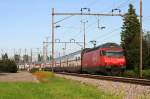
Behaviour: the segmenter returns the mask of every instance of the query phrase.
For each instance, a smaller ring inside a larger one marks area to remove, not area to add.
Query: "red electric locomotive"
[[[125,58],[123,52],[123,50],[118,44],[114,43],[106,43],[104,44],[99,46],[95,48],[91,49],[84,50],[82,53],[82,71],[91,73],[95,73],[102,72],[108,74],[122,73],[124,71],[126,67],[126,63]]]

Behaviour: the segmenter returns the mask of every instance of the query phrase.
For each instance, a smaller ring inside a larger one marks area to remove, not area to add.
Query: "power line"
[[[121,2],[119,5],[114,8],[120,8],[123,7],[123,5],[124,5],[129,2],[129,0]],[[112,30],[112,32],[118,30],[118,29]],[[94,24],[91,24],[91,25],[94,25]],[[90,25],[88,27],[90,27]],[[109,33],[110,33],[111,31]],[[110,12],[109,13],[110,13]],[[97,21],[96,21],[97,22]],[[120,29],[120,28],[119,28]],[[106,37],[105,37],[106,38]]]
[[[106,34],[97,37],[95,40],[99,38],[102,37],[102,40],[103,38],[107,38],[110,35],[116,32],[115,31],[118,31],[120,29],[120,27],[119,28],[116,28],[106,33]],[[107,34],[107,35],[106,34]],[[106,35],[106,36],[105,36]]]
[[[90,3],[86,5],[86,7],[90,7],[94,5],[98,2],[98,0],[94,0],[96,1],[93,1]]]
[[[99,40],[105,40],[106,40],[111,37],[111,38],[115,35],[119,35],[114,32],[113,32],[109,35],[108,35],[102,39]],[[101,41],[97,42],[99,43]],[[119,29],[118,28],[118,30],[119,30]],[[116,29],[116,31],[117,31],[117,30]]]
[[[127,2],[128,4],[130,0],[127,0],[120,3],[120,4],[113,8],[121,8],[125,6],[126,6]]]
[[[125,16],[120,14],[121,13],[117,14],[116,13],[114,14],[115,13],[110,14],[104,13],[90,13],[89,11],[91,10],[88,8],[83,8],[83,9],[87,9],[88,10],[88,13],[81,13],[83,12],[79,13],[58,13],[54,12],[54,8],[52,8],[52,68],[54,65],[54,60],[55,62],[54,56],[55,58],[54,51],[54,41],[55,35],[54,37],[55,33],[54,34],[55,30],[54,32],[55,25],[54,27],[55,21],[54,20],[54,16],[59,15],[69,15],[70,16],[75,15],[84,16],[82,15],[87,16],[123,16],[121,17]],[[85,47],[85,22],[84,24],[84,49]],[[80,10],[82,11],[82,9]]]
[[[72,38],[76,38],[76,37],[80,36],[80,35],[82,31],[81,28],[80,30],[77,34],[72,37]]]
[[[119,8],[123,5],[127,3],[129,0],[125,1],[124,1],[120,3],[117,7]],[[94,1],[89,4],[88,5],[88,6],[93,5],[98,1]],[[69,18],[73,16],[74,15],[72,15],[67,17],[63,19],[62,20],[62,21]],[[86,28],[90,27],[91,25],[95,25],[93,23],[87,27]],[[79,32],[77,35],[77,37],[79,33],[80,34]],[[59,22],[61,22],[60,20]],[[76,35],[75,34],[75,36],[76,36]]]
[[[74,16],[75,15],[70,15],[72,16],[68,16],[54,23],[55,24],[56,24],[63,21],[68,19]]]
[[[121,28],[116,28],[118,29],[115,29],[105,34],[107,34],[108,34],[112,32],[113,33]],[[138,24],[133,21],[129,20],[127,21],[129,21],[138,25]],[[103,37],[104,37],[104,35],[100,36]],[[107,36],[108,36],[109,35],[107,35]],[[98,37],[97,36],[97,38],[98,38]],[[105,36],[105,38],[106,38],[106,37]]]

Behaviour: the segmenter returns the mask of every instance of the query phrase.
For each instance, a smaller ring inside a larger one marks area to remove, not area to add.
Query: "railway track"
[[[121,82],[128,83],[137,84],[141,85],[150,86],[150,80],[145,79],[131,78],[122,77],[108,76],[97,75],[85,74],[71,73],[61,72],[57,72],[57,74],[69,75],[74,76],[82,77],[87,78],[97,79],[101,80],[105,80],[117,82]]]

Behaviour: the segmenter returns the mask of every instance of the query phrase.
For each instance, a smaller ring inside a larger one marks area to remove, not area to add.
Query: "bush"
[[[39,68],[33,68],[29,71],[32,73],[36,73],[35,72],[39,71]]]
[[[150,79],[150,69],[146,70],[143,70],[143,77],[147,79]]]
[[[133,77],[137,78],[138,76],[137,72],[136,72],[133,70],[126,70],[123,75],[125,77]]]
[[[41,69],[44,71],[52,71],[52,68],[50,67],[45,67]]]
[[[38,79],[39,81],[40,79],[40,82],[46,83],[50,80],[49,79],[54,77],[55,76],[54,73],[51,72],[39,71],[32,74],[35,75]]]
[[[16,73],[18,69],[16,63],[12,60],[7,60],[9,59],[5,60],[0,60],[0,72],[7,72],[12,73]]]
[[[139,72],[138,72],[134,70],[128,70],[124,72],[123,76],[126,77],[139,78]],[[146,69],[148,70],[142,70],[142,75],[143,77],[142,78],[146,79],[150,79],[150,69]]]

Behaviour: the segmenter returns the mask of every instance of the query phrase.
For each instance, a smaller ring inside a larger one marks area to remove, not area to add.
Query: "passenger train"
[[[52,65],[52,61],[50,62],[51,66],[51,69],[56,72],[78,72],[95,73],[102,73],[107,74],[120,73],[124,72],[124,71],[126,67],[126,62],[125,57],[123,53],[123,50],[120,45],[119,45],[115,43],[107,43],[103,44],[94,48],[87,48],[83,50],[80,50],[75,52],[61,57],[55,58],[54,65],[53,67]]]

